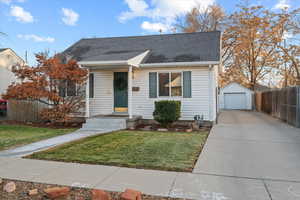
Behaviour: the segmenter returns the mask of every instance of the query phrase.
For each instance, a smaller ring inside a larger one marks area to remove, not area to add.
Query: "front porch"
[[[112,69],[104,69],[98,66],[99,67],[89,67],[90,74],[86,86],[86,118],[114,118],[133,119],[137,116],[133,116],[132,101],[132,92],[133,70],[134,66],[125,66],[115,67]],[[110,98],[105,112],[100,113],[92,113],[90,105],[96,95],[96,98]],[[102,80],[94,75],[98,69],[103,70],[110,74],[109,81],[104,79],[108,77],[103,77],[103,80]],[[106,89],[103,85],[109,85]]]

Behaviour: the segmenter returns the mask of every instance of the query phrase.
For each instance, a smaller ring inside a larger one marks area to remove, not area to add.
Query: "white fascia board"
[[[124,60],[120,61],[81,61],[77,63],[80,65],[82,65],[87,67],[92,66],[101,66],[116,65],[126,65],[126,66],[128,65],[128,61]]]
[[[185,67],[200,66],[204,66],[217,65],[221,63],[218,61],[202,61],[200,62],[178,62],[162,63],[154,63],[140,64],[140,67]]]

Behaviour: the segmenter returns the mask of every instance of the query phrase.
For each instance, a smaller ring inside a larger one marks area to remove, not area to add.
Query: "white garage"
[[[237,83],[231,83],[226,86],[222,88],[221,88],[219,96],[219,105],[220,109],[235,110],[252,110],[252,105],[253,91]]]

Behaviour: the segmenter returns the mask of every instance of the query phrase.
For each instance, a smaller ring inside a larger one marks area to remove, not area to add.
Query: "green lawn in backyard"
[[[140,131],[119,131],[113,133],[86,138],[75,142],[68,143],[58,147],[41,152],[35,153],[29,156],[28,158],[73,162],[109,165],[151,169],[169,170],[176,171],[191,171],[205,143],[208,134],[207,132],[195,133],[162,132]]]
[[[0,150],[3,150],[35,142],[41,140],[61,135],[72,132],[77,129],[61,129],[43,128],[35,127],[20,125],[0,125]]]

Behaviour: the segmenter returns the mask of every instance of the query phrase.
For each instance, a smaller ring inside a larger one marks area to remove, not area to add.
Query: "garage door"
[[[225,109],[241,109],[239,110],[247,109],[246,97],[246,93],[226,93],[224,94],[225,98]]]

